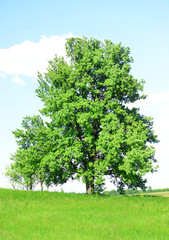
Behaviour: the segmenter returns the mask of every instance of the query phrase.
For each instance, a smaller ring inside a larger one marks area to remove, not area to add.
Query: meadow
[[[4,189],[0,189],[0,240],[68,240],[81,240],[85,239],[92,240],[107,240],[111,239],[118,240],[130,240],[134,239],[149,240],[169,240],[169,198],[166,197],[145,195],[139,196],[103,196],[67,193],[47,192],[40,192],[24,191]]]

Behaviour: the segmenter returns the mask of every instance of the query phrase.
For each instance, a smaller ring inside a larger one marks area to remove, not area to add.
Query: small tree
[[[32,149],[28,148],[30,149],[19,150],[18,149],[14,155],[12,155],[11,160],[15,161],[13,162],[15,163],[11,164],[11,167],[8,172],[9,174],[16,173],[16,176],[18,176],[20,180],[20,181],[15,182],[27,189],[32,190],[36,182],[36,172],[35,168],[36,168],[34,157]]]
[[[22,178],[18,170],[17,165],[16,163],[12,163],[12,164],[9,165],[11,166],[7,166],[5,174],[5,176],[9,177],[9,180],[14,190],[15,189],[17,188],[17,185],[21,186],[23,185],[22,180]]]
[[[119,189],[122,193],[125,185],[131,188],[139,187],[144,189],[146,181],[142,177],[148,172],[154,172],[153,162],[157,162],[154,157],[155,149],[151,144],[158,142],[157,137],[154,133],[152,127],[153,123],[151,118],[147,118],[139,113],[139,109],[135,108],[130,109],[127,105],[141,99],[145,99],[145,95],[142,95],[144,81],[139,81],[130,74],[132,60],[129,48],[122,47],[121,44],[116,45],[107,40],[101,41],[90,39],[71,38],[67,40],[66,47],[67,56],[69,57],[69,63],[62,58],[55,57],[54,61],[50,61],[47,73],[43,77],[40,73],[38,78],[39,86],[36,92],[38,96],[44,103],[44,107],[41,112],[43,115],[50,117],[51,121],[48,126],[52,132],[52,140],[55,144],[51,148],[45,159],[46,163],[49,168],[49,174],[52,178],[54,183],[65,183],[70,177],[79,179],[81,177],[86,186],[86,192],[91,193],[104,186],[105,178],[105,174],[113,178]]]
[[[17,143],[19,147],[15,154],[13,154],[11,158],[14,162],[7,170],[6,175],[10,177],[13,182],[19,183],[23,185],[28,189],[32,190],[33,186],[40,182],[42,192],[43,190],[43,182],[46,181],[47,175],[44,168],[43,159],[48,152],[47,145],[47,132],[49,129],[45,127],[44,123],[39,115],[37,116],[29,117],[25,117],[22,122],[22,129],[17,129],[13,132],[15,136]],[[18,181],[22,178],[22,182]]]

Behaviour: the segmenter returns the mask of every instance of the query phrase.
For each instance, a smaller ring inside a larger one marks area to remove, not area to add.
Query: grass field
[[[169,198],[149,196],[131,196],[133,197],[117,196],[104,197],[98,196],[91,196],[83,194],[72,194],[49,192],[32,192],[12,190],[0,189],[0,240],[68,240],[81,240],[86,239],[91,240],[95,239],[100,240],[130,240],[134,239],[149,240],[169,240]]]

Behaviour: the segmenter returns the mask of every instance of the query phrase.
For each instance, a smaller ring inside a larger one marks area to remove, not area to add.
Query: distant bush
[[[120,195],[118,191],[114,190],[110,190],[112,191],[105,191],[104,194],[106,196],[115,196]]]
[[[124,191],[123,195],[135,194],[137,194],[143,191],[139,191],[138,189],[128,189]],[[106,191],[105,190],[104,195],[109,196],[107,195],[111,196],[114,196],[121,195],[123,194],[121,194],[116,190],[112,190],[110,191]]]

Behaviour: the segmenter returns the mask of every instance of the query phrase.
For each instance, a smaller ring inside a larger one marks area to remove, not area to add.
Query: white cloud
[[[21,85],[19,86],[24,86],[26,84],[20,77],[16,76],[12,78],[12,81],[16,84]]]
[[[136,103],[129,105],[132,106],[138,107],[140,108],[140,112],[146,115],[147,116],[149,116],[153,117],[154,121],[154,128],[159,137],[163,139],[168,139],[168,143],[169,141],[169,97],[169,91],[164,91],[154,94],[149,94],[146,100],[137,101]]]
[[[27,40],[20,44],[15,45],[7,49],[0,49],[0,76],[11,75],[17,76],[22,75],[27,76],[36,77],[38,71],[42,73],[45,72],[45,71],[48,66],[48,61],[53,59],[56,54],[59,56],[65,56],[65,47],[66,39],[73,36],[72,34],[66,34],[68,35],[59,36],[57,35],[48,37],[44,36],[40,38],[39,42],[35,42],[29,41]]]
[[[169,186],[167,184],[169,180],[168,170],[169,168],[169,163],[168,159],[169,153],[169,149],[168,145],[169,141],[169,91],[164,91],[154,94],[149,94],[146,100],[136,102],[135,106],[140,107],[140,111],[147,116],[149,116],[153,117],[154,121],[154,126],[153,128],[158,136],[158,139],[161,141],[157,144],[155,144],[156,152],[156,157],[158,161],[159,168],[157,173],[147,175],[148,179],[148,184],[152,186],[154,188],[164,188]]]
[[[150,108],[154,106],[165,105],[169,103],[169,91],[163,91],[156,93],[152,93],[148,94],[147,98],[144,100],[140,100],[134,103],[129,105],[129,106],[134,107],[138,107],[142,109],[142,108],[146,107]]]

